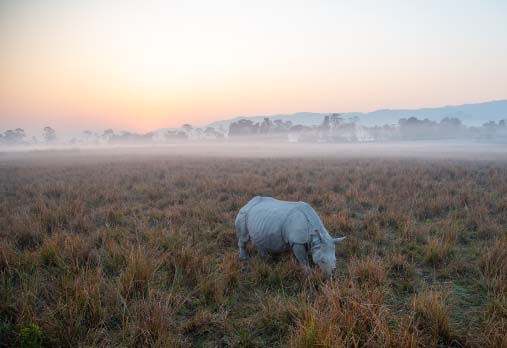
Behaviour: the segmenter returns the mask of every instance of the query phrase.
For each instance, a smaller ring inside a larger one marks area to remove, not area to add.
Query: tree
[[[101,137],[105,140],[109,142],[113,137],[114,135],[114,131],[111,129],[106,129]]]
[[[337,128],[343,121],[343,117],[342,119],[341,114],[335,113],[334,113],[329,117],[329,121],[332,128]]]
[[[182,124],[182,129],[187,132],[189,132],[193,129],[192,125],[188,124],[184,124],[183,126]]]
[[[270,119],[266,117],[266,118],[263,119],[263,121],[260,126],[260,133],[263,134],[269,133],[272,126],[272,123]]]
[[[26,137],[26,134],[24,130],[20,128],[16,128],[18,129],[14,129],[16,130],[14,131],[18,139],[21,141]]]
[[[446,118],[442,119],[440,123],[442,126],[451,127],[457,128],[462,126],[462,124],[461,120],[457,118],[453,118],[445,117]]]
[[[298,124],[295,125],[290,127],[289,131],[294,132],[300,132],[312,129],[309,127]]]
[[[233,136],[246,135],[250,135],[258,133],[258,132],[260,128],[260,124],[258,123],[253,123],[253,121],[246,119],[241,119],[236,122],[231,123],[229,127],[229,135]]]
[[[43,130],[43,136],[46,142],[47,143],[51,143],[55,141],[56,139],[56,133],[54,129],[49,126],[45,126]]]
[[[422,120],[420,120],[415,117],[411,117],[407,119],[403,118],[399,120],[399,128],[401,137],[407,140],[430,139],[439,136],[439,124],[426,118]],[[451,124],[455,122],[450,119]]]
[[[322,131],[326,132],[330,130],[330,116],[325,116],[324,120],[323,121],[319,127],[321,131]]]
[[[92,131],[88,130],[84,130],[86,131],[83,131],[83,133],[85,137],[85,141],[87,144],[90,140],[93,134]]]
[[[2,142],[13,145],[23,143],[23,140],[26,136],[25,132],[22,128],[18,128],[14,130],[9,130],[5,131],[2,137]]]
[[[223,134],[216,130],[212,127],[206,127],[204,131],[203,132],[204,137],[208,139],[221,139],[224,137]]]
[[[4,138],[6,143],[11,144],[15,143],[16,139],[16,133],[12,130],[6,130],[4,134]]]
[[[292,122],[290,121],[276,120],[274,122],[274,132],[285,132],[289,130],[292,125]]]

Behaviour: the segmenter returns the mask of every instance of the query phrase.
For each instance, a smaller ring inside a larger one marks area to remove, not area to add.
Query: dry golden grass
[[[491,246],[486,246],[480,261],[481,270],[492,290],[499,293],[507,294],[507,239],[505,236],[500,239],[494,241]]]
[[[269,159],[210,159],[166,157],[160,155],[147,157],[89,158],[39,161],[13,158],[0,162],[0,347],[269,347],[412,347],[435,346],[476,347],[507,347],[507,163],[437,160]],[[306,277],[290,254],[265,259],[253,253],[248,266],[241,263],[237,256],[237,244],[233,221],[239,208],[255,195],[265,195],[287,200],[302,200],[314,205],[331,233],[349,237],[337,247],[337,277],[326,281],[318,271]]]
[[[437,343],[444,344],[451,342],[452,334],[449,322],[448,309],[445,303],[446,299],[445,295],[440,292],[430,290],[417,295],[413,298],[413,305],[417,323],[422,330],[428,334],[430,339],[434,341],[432,345],[436,345]]]

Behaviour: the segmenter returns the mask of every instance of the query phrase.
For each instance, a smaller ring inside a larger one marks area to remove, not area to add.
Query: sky
[[[243,115],[262,115],[308,111],[317,112],[364,112],[388,108],[413,108],[463,104],[507,98],[507,0],[455,1],[446,0],[322,1],[239,1],[170,1],[93,0],[81,1],[51,0],[0,0],[0,131],[18,126],[32,132],[49,124],[61,132],[79,132],[85,129],[102,130],[107,128],[145,132],[160,128],[179,126],[184,123],[203,125],[212,121]]]

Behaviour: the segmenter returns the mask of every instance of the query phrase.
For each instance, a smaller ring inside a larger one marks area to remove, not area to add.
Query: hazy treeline
[[[24,129],[21,128],[17,128],[13,130],[7,130],[0,134],[0,144],[15,145],[30,144],[36,144],[40,142],[35,136],[28,140],[27,135]],[[48,126],[43,128],[42,141],[46,143],[52,143],[57,140],[55,130]]]
[[[444,118],[439,123],[426,119],[422,120],[412,117],[407,119],[401,119],[399,122],[399,138],[403,140],[432,139],[458,138],[469,139],[502,139],[507,140],[507,133],[506,120],[501,120],[497,123],[493,121],[488,122],[479,127],[468,127],[462,124],[461,120],[457,118]]]
[[[188,124],[176,129],[164,129],[144,134],[107,129],[100,133],[87,130],[83,131],[80,136],[69,139],[60,138],[55,130],[47,125],[42,131],[42,138],[29,137],[23,129],[7,130],[0,134],[0,145],[58,144],[81,145],[109,145],[166,143],[186,141],[218,141],[239,139],[247,137],[251,141],[257,140],[261,141],[270,140],[294,142],[317,142],[321,143],[399,141],[454,139],[507,142],[507,129],[506,120],[490,121],[479,127],[466,126],[459,118],[443,118],[440,122],[412,117],[400,119],[397,124],[378,126],[364,126],[359,124],[357,118],[345,118],[338,114],[332,114],[324,117],[320,124],[311,126],[294,124],[290,121],[272,120],[266,117],[262,122],[254,122],[248,119],[241,119],[232,123],[227,127],[194,127]]]
[[[486,122],[480,127],[466,127],[459,118],[443,118],[439,123],[428,119],[421,120],[414,117],[399,119],[398,124],[368,127],[358,124],[356,118],[346,119],[337,114],[333,114],[325,117],[320,125],[312,126],[294,125],[289,121],[284,122],[279,120],[273,122],[267,117],[261,122],[255,123],[245,118],[230,124],[228,136],[232,137],[239,136],[247,136],[286,135],[289,141],[314,142],[357,142],[374,141],[427,140],[450,139],[472,139],[481,140],[486,139],[507,140],[507,133],[506,120],[502,120],[497,123],[493,121]]]

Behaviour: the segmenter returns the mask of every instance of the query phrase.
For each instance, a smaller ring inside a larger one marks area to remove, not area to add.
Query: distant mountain
[[[397,124],[399,119],[404,118],[415,117],[419,119],[428,119],[434,121],[439,121],[446,117],[450,117],[459,118],[466,126],[479,126],[488,121],[498,121],[503,119],[507,119],[507,100],[501,100],[487,102],[454,106],[448,106],[433,108],[409,109],[390,109],[378,110],[366,113],[353,112],[341,113],[342,117],[349,119],[354,119],[359,125],[370,126],[390,124]],[[323,113],[302,112],[293,114],[282,114],[262,116],[241,116],[226,120],[216,121],[207,125],[219,129],[228,129],[230,123],[243,119],[248,119],[254,122],[260,122],[266,117],[272,120],[292,121],[293,124],[299,124],[308,126],[320,124],[325,116],[332,113]]]

